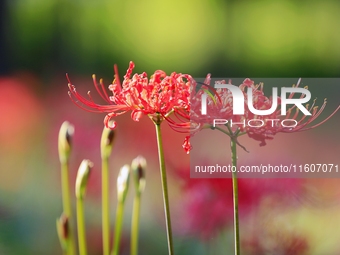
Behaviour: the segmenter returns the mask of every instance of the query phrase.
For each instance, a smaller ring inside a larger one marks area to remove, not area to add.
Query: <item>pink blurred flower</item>
[[[38,134],[42,122],[44,109],[38,98],[30,87],[30,81],[26,82],[16,78],[4,77],[0,79],[0,113],[2,120],[0,127],[0,141],[7,149],[12,148],[17,152],[21,151],[28,146],[31,146],[29,141],[32,137],[32,134]]]
[[[230,178],[197,178],[190,178],[188,169],[184,169],[177,172],[184,182],[182,200],[180,201],[182,214],[180,222],[181,230],[184,234],[191,234],[199,237],[205,240],[212,238],[228,227],[232,225],[233,221],[233,206],[232,183]],[[282,201],[285,196],[291,196],[291,193],[295,194],[301,192],[303,179],[256,179],[240,178],[238,181],[240,217],[245,217],[256,211],[257,207],[264,198],[275,194],[280,196]],[[289,203],[294,204],[294,200],[286,201],[287,206]]]
[[[245,253],[250,255],[267,254],[297,255],[310,254],[309,252],[310,245],[307,238],[304,236],[300,235],[280,229],[275,233],[270,233],[266,235],[263,235],[264,230],[262,227],[261,231],[256,231],[256,233],[253,233],[253,238],[243,242],[242,245],[244,247]]]
[[[45,109],[42,104],[40,98],[35,94],[34,87],[37,83],[35,77],[25,73],[16,75],[18,77],[0,77],[0,113],[1,117],[0,134],[0,157],[2,173],[0,180],[0,185],[4,190],[13,191],[17,189],[21,189],[27,180],[26,174],[30,174],[28,164],[32,159],[32,155],[38,151],[41,145],[41,137],[44,126]]]
[[[312,245],[310,237],[296,225],[297,219],[289,219],[289,216],[294,209],[291,207],[287,207],[287,202],[290,202],[289,198],[277,194],[269,197],[262,202],[260,208],[256,211],[252,217],[244,226],[244,233],[242,241],[243,252],[250,255],[265,254],[299,255],[307,254],[311,254],[310,249]],[[324,252],[332,255],[333,253]]]

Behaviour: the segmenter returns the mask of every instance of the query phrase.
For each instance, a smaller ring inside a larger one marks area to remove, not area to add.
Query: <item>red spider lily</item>
[[[282,116],[280,106],[273,114],[262,116],[253,114],[249,109],[247,104],[245,104],[245,114],[241,116],[239,115],[233,115],[233,100],[232,93],[227,89],[217,89],[211,93],[207,103],[208,115],[201,115],[200,111],[201,103],[201,95],[208,90],[202,89],[195,93],[196,88],[191,91],[194,93],[191,97],[191,121],[195,122],[198,127],[203,128],[205,123],[211,126],[214,119],[222,119],[231,120],[234,124],[233,131],[239,130],[240,133],[246,133],[249,137],[261,142],[260,146],[266,145],[265,139],[272,139],[275,134],[280,132],[287,133],[309,130],[318,126],[324,123],[334,115],[340,108],[340,106],[331,114],[321,122],[311,126],[310,125],[322,112],[327,104],[325,99],[321,107],[315,106],[315,99],[311,105],[306,105],[306,109],[312,113],[309,117],[299,114],[299,109],[295,105],[288,109],[286,116]],[[246,102],[248,97],[247,92],[248,87],[252,89],[252,100],[254,108],[263,110],[270,109],[272,105],[272,98],[269,98],[264,95],[262,83],[255,85],[253,81],[247,78],[243,82],[239,87],[243,93]],[[263,123],[263,125],[257,127],[242,124],[249,119]],[[295,120],[296,126],[281,125],[282,120]],[[210,75],[205,79],[206,89],[210,84]],[[288,98],[292,99],[295,93],[291,93]],[[217,82],[221,84],[227,84],[224,80]],[[278,96],[278,106],[282,103]],[[295,87],[299,87],[300,81],[299,81]],[[194,87],[198,85],[193,83]],[[301,98],[304,96],[302,93]]]
[[[108,95],[101,79],[98,85],[94,74],[93,78],[94,85],[98,93],[107,103],[106,105],[101,105],[94,102],[88,91],[88,98],[81,96],[76,90],[75,86],[69,81],[69,94],[73,102],[83,109],[93,112],[103,112],[108,113],[104,119],[104,123],[108,128],[110,119],[114,117],[125,113],[131,110],[131,116],[134,121],[138,121],[144,115],[148,115],[151,119],[166,120],[173,129],[179,132],[189,132],[190,125],[188,118],[190,107],[190,83],[192,79],[190,75],[173,72],[169,77],[164,71],[158,70],[148,79],[147,75],[144,71],[142,74],[135,74],[131,77],[132,71],[135,66],[133,62],[130,62],[129,67],[122,83],[120,81],[116,64],[115,67],[115,79],[108,89],[112,92],[112,96]],[[174,113],[175,119],[169,116]],[[115,124],[111,128],[115,128]]]

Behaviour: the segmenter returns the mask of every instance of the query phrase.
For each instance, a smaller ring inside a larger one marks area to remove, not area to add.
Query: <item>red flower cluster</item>
[[[215,89],[210,86],[210,74],[206,79],[203,86],[195,82],[190,75],[172,72],[168,77],[164,71],[158,70],[149,78],[145,72],[131,76],[135,64],[131,62],[121,84],[117,69],[115,65],[115,78],[109,89],[113,95],[108,95],[102,81],[98,84],[93,74],[94,85],[98,93],[108,104],[101,105],[94,102],[88,91],[89,98],[85,98],[78,93],[69,80],[70,97],[78,106],[89,111],[107,113],[103,123],[109,128],[109,120],[114,117],[131,111],[131,116],[134,121],[138,121],[142,115],[148,115],[151,119],[159,121],[166,120],[175,131],[182,132],[191,132],[191,136],[206,126],[211,128],[214,119],[226,119],[235,123],[232,128],[234,133],[237,129],[239,134],[247,133],[250,138],[260,141],[260,146],[266,145],[266,140],[272,139],[277,132],[294,132],[307,130],[321,125],[337,112],[340,106],[329,116],[324,120],[317,124],[309,126],[322,112],[326,105],[326,99],[320,108],[314,106],[315,100],[311,106],[307,105],[306,109],[312,113],[309,117],[299,114],[299,109],[294,106],[289,108],[286,116],[281,116],[279,108],[270,115],[262,116],[253,114],[249,109],[247,104],[244,105],[245,115],[233,115],[233,100],[232,93],[227,89]],[[246,103],[248,95],[247,90],[251,87],[253,107],[260,110],[270,109],[272,105],[272,99],[265,96],[263,90],[263,84],[256,85],[251,79],[245,79],[239,88],[243,93]],[[208,92],[207,105],[208,115],[201,115],[201,96],[204,92]],[[186,136],[183,147],[188,154],[191,147],[189,140],[190,136]],[[294,127],[280,125],[283,120],[289,121],[294,120],[296,124]],[[250,119],[256,121],[261,126],[247,125],[241,125]],[[293,98],[294,93],[290,93],[289,98]],[[223,80],[218,83],[225,84]],[[277,104],[280,105],[280,97]],[[110,128],[115,128],[114,124]]]
[[[306,105],[306,109],[312,113],[309,117],[299,114],[299,109],[295,105],[288,109],[286,116],[282,116],[280,107],[271,114],[263,116],[253,114],[249,109],[247,104],[244,105],[245,115],[233,115],[233,97],[231,91],[223,88],[213,89],[210,85],[210,75],[208,75],[203,86],[194,82],[191,97],[191,121],[195,122],[198,128],[211,127],[214,119],[225,119],[235,123],[232,128],[233,131],[239,130],[242,133],[247,133],[249,137],[261,142],[260,147],[266,144],[265,139],[273,139],[274,134],[281,132],[287,133],[307,130],[318,126],[324,123],[330,118],[339,110],[340,106],[329,116],[318,124],[309,126],[322,112],[327,104],[325,99],[321,107],[315,106],[315,99],[312,105]],[[247,89],[252,88],[252,100],[254,109],[265,110],[270,109],[273,103],[272,98],[269,98],[264,95],[262,83],[256,85],[253,81],[247,78],[243,82],[239,87],[243,94],[246,103],[248,99]],[[208,115],[201,115],[201,97],[204,92],[208,92],[207,103],[207,107]],[[283,120],[289,121],[294,120],[296,125],[281,125]],[[247,120],[252,120],[261,124],[245,125]],[[295,93],[291,93],[288,98],[292,99]],[[221,84],[227,84],[224,80],[217,82]],[[278,106],[282,102],[278,96]],[[295,87],[299,87],[300,79],[298,83]],[[202,87],[198,90],[198,86]],[[304,96],[302,93],[301,98]]]
[[[166,120],[173,129],[180,132],[189,132],[190,124],[188,120],[190,105],[190,83],[192,79],[190,75],[172,72],[168,77],[164,71],[158,70],[149,78],[145,72],[141,74],[135,74],[131,77],[133,69],[136,66],[131,61],[129,67],[121,84],[116,65],[115,68],[115,79],[108,89],[112,92],[112,96],[108,96],[102,81],[98,84],[94,75],[93,76],[94,85],[98,93],[107,103],[107,105],[101,105],[94,102],[88,91],[88,99],[80,95],[76,90],[75,86],[69,81],[69,94],[74,103],[86,110],[93,112],[103,112],[108,113],[104,120],[104,124],[109,128],[109,121],[114,117],[125,113],[131,110],[131,116],[134,121],[138,121],[144,114],[155,120],[156,118],[160,121]],[[175,118],[169,116],[174,113]],[[188,145],[183,145],[184,148],[188,148]],[[111,128],[115,128],[115,124]]]

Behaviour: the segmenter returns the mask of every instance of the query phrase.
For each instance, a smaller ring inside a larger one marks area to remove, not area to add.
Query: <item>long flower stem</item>
[[[239,223],[239,219],[238,198],[238,186],[237,175],[237,171],[233,172],[232,171],[232,175],[233,195],[233,200],[234,220],[234,226],[235,246],[235,255],[240,255],[240,244]],[[231,150],[232,166],[234,166],[237,170],[237,150],[236,148],[237,144],[235,140],[236,139],[235,137],[231,137]]]
[[[132,220],[131,233],[131,255],[137,255],[138,247],[138,242],[139,228],[139,224],[140,206],[141,195],[136,195],[134,199],[133,210]]]
[[[79,253],[81,255],[85,255],[87,254],[86,239],[85,222],[84,213],[84,208],[83,199],[81,198],[77,198],[77,223],[78,235]]]
[[[109,199],[109,178],[108,163],[108,159],[103,157],[102,162],[102,227],[103,249],[103,255],[109,255],[110,253],[110,220]]]
[[[168,247],[169,255],[174,255],[173,248],[172,231],[171,224],[170,209],[168,195],[167,179],[165,163],[163,149],[160,124],[161,123],[154,121],[156,127],[156,131],[158,150],[160,167],[160,171],[162,184],[163,196],[165,212],[167,235]]]
[[[121,236],[122,225],[123,221],[124,203],[122,202],[118,202],[116,214],[116,218],[114,240],[112,255],[118,255],[119,253],[120,244]]]
[[[74,255],[76,254],[75,247],[73,231],[72,226],[72,211],[70,195],[69,182],[69,172],[68,163],[66,162],[61,164],[61,176],[62,188],[62,192],[63,210],[65,215],[68,219],[69,222],[68,227],[67,249],[67,255]]]

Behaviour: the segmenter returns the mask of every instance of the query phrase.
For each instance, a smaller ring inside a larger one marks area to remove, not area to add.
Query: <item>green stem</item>
[[[139,227],[139,223],[140,205],[141,195],[136,195],[134,199],[133,210],[132,220],[131,233],[131,255],[137,255],[138,247],[138,243]]]
[[[230,127],[228,126],[227,125],[229,132],[225,130],[222,128],[216,126],[216,127],[211,126],[211,128],[218,130],[223,133],[229,136],[230,138],[233,133]],[[238,136],[237,137],[241,136],[246,134],[246,132],[240,132],[240,131],[238,128],[236,132],[238,132],[236,135],[235,133],[233,134]]]
[[[227,135],[230,137],[232,135],[230,133],[222,128],[218,127],[214,127],[214,129],[218,130]]]
[[[108,159],[102,159],[102,227],[103,249],[103,255],[109,255],[110,253],[110,219],[109,198],[109,178],[108,163]]]
[[[69,171],[68,164],[66,161],[65,163],[61,163],[61,173],[62,191],[63,211],[66,216],[68,219],[69,224],[68,225],[68,232],[66,254],[69,255],[75,255],[76,253],[75,248],[74,237],[72,227],[72,211],[70,195],[69,182]]]
[[[158,150],[160,167],[160,171],[162,184],[163,196],[165,212],[166,225],[167,233],[167,238],[169,255],[173,255],[174,254],[173,250],[173,246],[172,233],[171,224],[170,209],[168,196],[167,179],[165,163],[163,150],[161,132],[160,123],[162,121],[154,121],[156,127],[156,131]]]
[[[87,254],[86,239],[85,222],[84,215],[84,208],[83,199],[81,198],[77,198],[77,223],[78,235],[79,253],[81,255],[85,255]]]
[[[116,215],[116,222],[114,240],[114,245],[112,253],[112,255],[118,255],[119,253],[120,244],[121,234],[123,219],[124,203],[120,201],[119,201],[117,206]]]
[[[237,175],[237,171],[236,171],[232,173],[233,197],[233,201],[234,219],[234,226],[235,246],[235,255],[240,255],[240,244],[239,223],[239,219],[238,198],[238,188]],[[231,137],[231,152],[232,164],[237,170],[237,150],[236,148],[237,144],[235,140],[236,139],[235,137]]]

